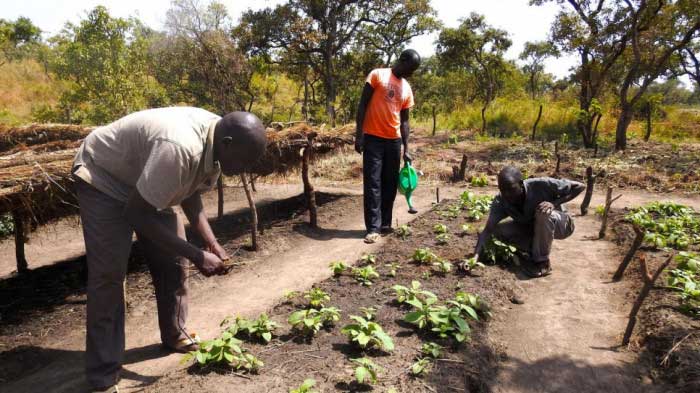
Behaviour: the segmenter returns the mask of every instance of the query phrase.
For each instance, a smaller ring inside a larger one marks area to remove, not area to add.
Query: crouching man
[[[76,156],[72,171],[75,178],[88,264],[87,305],[86,369],[87,381],[95,391],[118,392],[117,384],[125,350],[125,302],[123,288],[134,231],[143,247],[155,289],[161,341],[168,350],[183,352],[194,349],[196,344],[184,328],[188,310],[186,274],[189,259],[205,276],[223,274],[226,269],[223,263],[229,256],[215,238],[204,211],[200,193],[214,186],[220,174],[233,175],[243,171],[262,157],[267,143],[264,127],[259,119],[251,113],[235,112],[221,117],[202,109],[187,107],[171,107],[137,112],[95,130],[87,136]],[[175,205],[181,206],[194,231],[200,234],[206,246],[203,251],[187,242],[183,222],[170,208]]]
[[[494,199],[485,228],[479,237],[475,250],[475,255],[480,255],[491,236],[517,247],[520,255],[525,257],[522,266],[525,273],[533,278],[546,276],[551,273],[550,260],[550,251],[554,239],[565,239],[574,232],[574,221],[561,205],[576,198],[586,187],[580,182],[546,177],[523,180],[522,173],[516,167],[506,166],[498,174],[498,185],[500,193]],[[508,221],[500,222],[508,217]]]

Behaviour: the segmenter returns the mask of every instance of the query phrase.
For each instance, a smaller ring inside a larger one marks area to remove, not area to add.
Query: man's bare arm
[[[355,150],[359,153],[361,153],[363,149],[363,143],[364,133],[363,126],[367,107],[373,94],[374,90],[369,83],[365,83],[360,100],[358,106],[356,120],[356,129]]]
[[[409,109],[403,109],[400,113],[400,130],[404,152],[403,156],[405,161],[411,162],[412,158],[409,153],[408,147],[408,143],[410,135],[410,118]]]
[[[181,202],[181,206],[191,225],[201,236],[205,243],[207,250],[218,256],[223,260],[229,259],[229,257],[225,250],[221,247],[216,238],[210,225],[203,206],[200,193],[197,192]]]

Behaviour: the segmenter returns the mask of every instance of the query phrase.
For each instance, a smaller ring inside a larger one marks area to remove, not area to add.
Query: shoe
[[[552,271],[549,260],[539,262],[529,261],[521,265],[525,274],[532,278],[537,278],[544,277],[551,274]]]
[[[179,340],[173,344],[164,344],[164,347],[171,351],[181,353],[188,353],[199,349],[199,345],[200,339],[196,333],[193,332],[188,334],[190,336]]]
[[[365,243],[370,244],[376,243],[380,238],[380,234],[375,232],[370,232],[365,236],[364,241]]]
[[[117,385],[114,385],[109,387],[93,390],[93,393],[119,393],[119,390]]]
[[[394,229],[390,226],[383,226],[382,228],[381,226],[380,233],[383,234],[390,234],[394,232]]]

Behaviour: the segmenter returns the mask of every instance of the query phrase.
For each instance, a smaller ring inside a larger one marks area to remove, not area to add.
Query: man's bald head
[[[498,179],[498,185],[501,197],[511,204],[518,204],[522,202],[525,194],[525,191],[523,181],[523,176],[521,172],[518,168],[511,166],[506,166],[499,172]]]
[[[393,68],[393,71],[396,76],[404,78],[410,77],[419,67],[421,63],[421,58],[417,51],[411,49],[407,49],[402,52]]]
[[[223,173],[228,176],[240,173],[252,167],[264,155],[267,143],[267,139],[264,126],[258,117],[248,112],[231,112],[221,118],[215,126],[214,143],[215,159],[219,161]]]

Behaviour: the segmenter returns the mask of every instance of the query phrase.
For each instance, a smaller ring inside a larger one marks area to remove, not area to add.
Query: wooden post
[[[257,192],[256,186],[255,183],[255,178],[252,173],[250,174],[249,175],[249,180],[252,192]]]
[[[459,177],[460,181],[465,179],[466,175],[466,171],[468,163],[468,159],[466,154],[463,154],[459,170]]]
[[[218,220],[222,218],[224,214],[224,195],[223,178],[223,174],[221,174],[218,179],[217,182],[218,206],[217,213]]]
[[[621,280],[626,269],[637,251],[641,246],[643,242],[645,235],[645,230],[634,224],[635,237],[631,246],[612,278],[613,281],[619,281]]]
[[[302,177],[304,188],[304,194],[309,212],[310,226],[314,228],[318,227],[317,211],[315,193],[313,186],[310,182],[309,173],[310,162],[312,158],[313,150],[313,139],[318,135],[315,133],[311,133],[307,136],[308,142],[307,146],[303,150],[302,173]]]
[[[258,219],[256,206],[253,199],[252,194],[249,188],[246,177],[245,173],[241,173],[240,177],[249,205],[251,212],[251,247],[253,251],[258,251],[260,248],[257,239],[257,235]]]
[[[662,273],[668,266],[675,256],[675,252],[661,265],[653,275],[650,274],[647,267],[645,254],[640,257],[640,262],[644,284],[630,312],[627,326],[623,337],[622,344],[623,346],[628,345],[636,323],[637,315],[646,297],[647,297],[655,282]]]
[[[556,166],[554,174],[556,176],[558,176],[560,171],[561,155],[559,149],[559,141],[556,141],[555,144],[555,155],[557,160],[556,162]]]
[[[28,271],[28,265],[25,254],[25,246],[26,238],[24,220],[21,213],[15,210],[12,213],[14,225],[14,234],[15,246],[16,264],[18,273],[24,273]]]
[[[438,187],[436,187],[436,199],[437,203],[440,203],[440,188]]]
[[[586,170],[586,177],[587,181],[586,192],[582,203],[580,208],[581,210],[581,215],[583,216],[587,215],[590,203],[594,189],[595,180],[596,176],[593,175],[593,170],[590,165]]]
[[[601,228],[599,232],[599,239],[604,238],[607,230],[607,224],[609,212],[612,203],[618,199],[623,195],[619,195],[613,199],[612,197],[613,187],[608,187],[606,195],[606,199],[605,206],[602,219],[602,223]]]

